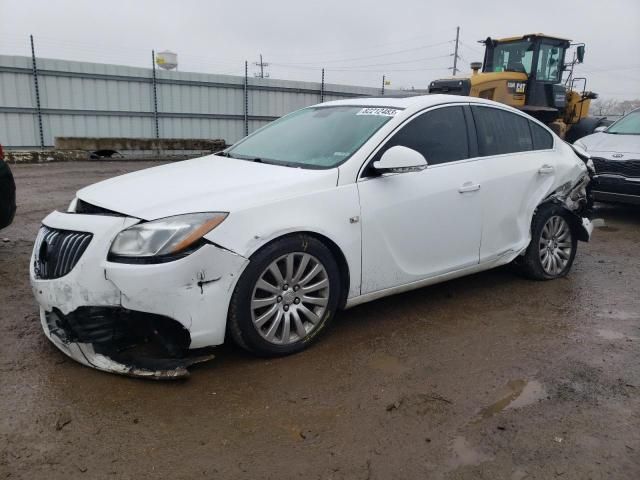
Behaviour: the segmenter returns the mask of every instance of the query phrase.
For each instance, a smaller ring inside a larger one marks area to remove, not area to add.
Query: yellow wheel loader
[[[428,93],[442,93],[464,95],[489,99],[520,109],[548,125],[562,138],[572,142],[585,135],[592,133],[599,126],[608,124],[605,118],[588,117],[591,100],[597,98],[596,94],[586,90],[586,78],[573,76],[574,65],[584,62],[585,44],[574,44],[567,39],[537,33],[501,39],[488,38],[482,42],[485,46],[484,61],[471,63],[472,74],[469,78],[455,77],[431,81]],[[571,46],[572,60],[565,64],[565,58]]]

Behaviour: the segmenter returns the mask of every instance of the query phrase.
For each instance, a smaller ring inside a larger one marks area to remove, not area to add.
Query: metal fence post
[[[159,133],[158,107],[157,92],[157,84],[155,64],[155,52],[156,51],[152,50],[152,86],[153,100],[154,114],[155,134],[155,138],[158,139],[160,138]]]
[[[244,126],[245,136],[247,136],[249,132],[248,121],[248,61],[245,61],[245,67],[244,90]]]
[[[44,141],[43,128],[41,107],[40,98],[38,78],[38,72],[37,68],[35,52],[33,35],[30,35],[31,50],[32,56],[32,66],[34,82],[36,102],[36,108],[39,131],[40,146],[43,151],[44,148]]]
[[[324,98],[325,80],[325,70],[323,67],[322,71],[321,84],[321,89],[320,100],[322,104],[324,102]]]

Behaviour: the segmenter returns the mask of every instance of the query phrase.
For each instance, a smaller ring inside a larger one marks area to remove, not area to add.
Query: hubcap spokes
[[[564,270],[568,263],[572,252],[572,241],[570,228],[565,219],[559,216],[553,216],[547,220],[542,230],[539,242],[539,253],[542,266],[545,272],[550,275],[558,275]]]
[[[267,267],[256,282],[251,299],[251,310],[253,323],[260,335],[270,343],[279,344],[290,344],[303,339],[319,325],[327,309],[330,291],[328,275],[323,265],[312,255],[300,252],[293,252],[278,258]]]

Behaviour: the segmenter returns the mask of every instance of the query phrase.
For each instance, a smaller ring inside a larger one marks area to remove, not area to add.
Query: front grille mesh
[[[597,174],[614,174],[634,178],[640,178],[640,160],[611,160],[595,157],[593,157],[594,166]]]
[[[35,255],[34,268],[36,277],[40,279],[54,279],[59,278],[69,273],[77,263],[89,244],[92,238],[92,233],[73,231],[53,229],[43,225],[40,229],[35,243],[34,250]]]

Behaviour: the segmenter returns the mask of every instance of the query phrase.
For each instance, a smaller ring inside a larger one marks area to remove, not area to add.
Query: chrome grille
[[[640,160],[610,160],[597,157],[593,157],[594,166],[597,174],[613,174],[625,176],[625,177],[640,178]]]
[[[42,279],[54,279],[59,278],[67,274],[73,269],[91,241],[92,233],[73,231],[53,229],[43,225],[40,229],[34,247],[34,271],[37,278]]]

